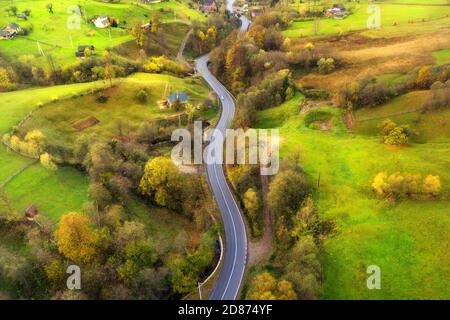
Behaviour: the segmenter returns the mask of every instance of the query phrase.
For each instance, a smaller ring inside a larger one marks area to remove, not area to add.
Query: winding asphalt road
[[[207,176],[216,202],[221,212],[225,235],[225,250],[223,258],[223,264],[218,277],[211,293],[208,299],[215,300],[232,300],[236,299],[240,289],[246,266],[247,260],[247,236],[244,222],[238,206],[227,183],[221,162],[223,161],[214,161],[217,155],[212,152],[207,152],[206,165]],[[234,118],[235,108],[235,103],[233,97],[229,92],[211,73],[208,68],[208,55],[204,55],[196,60],[196,69],[218,96],[221,102],[222,108],[221,115],[216,127],[217,131],[213,134],[211,141],[207,148],[223,149],[223,139],[216,138],[221,134],[225,138],[225,133]],[[248,29],[250,22],[244,15],[241,19],[241,32],[245,32]],[[227,8],[231,13],[234,0],[227,2]]]

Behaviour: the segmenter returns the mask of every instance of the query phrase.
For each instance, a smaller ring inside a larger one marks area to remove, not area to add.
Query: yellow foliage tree
[[[51,155],[47,153],[43,153],[40,157],[40,162],[43,167],[47,169],[52,171],[56,171],[57,170],[57,166],[53,161]]]
[[[257,221],[260,208],[261,208],[261,202],[256,191],[252,188],[249,188],[244,194],[243,199],[244,205],[247,210],[251,223],[252,230],[255,235],[258,235],[260,232]]]
[[[99,238],[98,234],[92,227],[88,217],[85,215],[75,212],[70,212],[62,217],[58,227],[54,233],[59,252],[69,259],[75,262],[88,263],[93,261],[98,255],[97,245]]]
[[[254,277],[248,297],[251,300],[294,300],[298,298],[293,288],[292,283],[286,280],[282,280],[278,282],[276,280],[269,272],[264,272],[259,274]]]
[[[31,155],[38,156],[42,151],[44,147],[45,143],[45,139],[46,139],[43,133],[39,130],[30,130],[26,135],[24,139],[24,140],[28,145],[28,151],[27,153]]]
[[[1,67],[0,68],[0,89],[5,89],[9,88],[11,84],[11,80],[9,75],[6,69]]]
[[[140,189],[142,194],[154,197],[155,202],[159,205],[168,207],[175,210],[180,204],[181,194],[183,191],[183,182],[181,174],[177,166],[173,163],[171,159],[164,157],[156,157],[148,161],[144,169],[144,174],[140,182]]]
[[[431,195],[431,196],[435,196],[439,193],[441,189],[441,186],[440,177],[438,176],[429,175],[425,177],[423,184],[423,189],[425,193]]]

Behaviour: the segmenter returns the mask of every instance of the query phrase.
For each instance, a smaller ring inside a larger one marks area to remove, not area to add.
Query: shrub
[[[142,89],[138,91],[136,95],[136,99],[141,103],[146,103],[148,99],[148,95],[146,91],[143,89]]]
[[[335,63],[333,58],[321,58],[317,63],[319,73],[324,74],[328,74],[332,72],[335,68]]]
[[[410,197],[414,195],[422,194],[434,197],[437,196],[441,189],[440,176],[427,175],[423,180],[419,174],[413,174],[407,173],[403,174],[399,172],[396,172],[389,175],[385,172],[379,172],[374,178],[372,184],[372,188],[377,195],[383,197],[390,197],[396,199],[403,197]]]
[[[327,90],[315,89],[303,89],[302,92],[305,96],[307,98],[313,100],[324,100],[329,98],[330,96],[329,92],[325,91]]]
[[[439,193],[441,189],[441,186],[440,177],[438,176],[429,175],[425,177],[423,184],[423,192],[431,196],[435,196]]]
[[[106,103],[108,101],[109,97],[104,95],[101,95],[97,97],[96,100],[97,102],[102,103]]]
[[[404,145],[408,144],[409,137],[412,133],[410,130],[408,125],[402,125],[398,126],[396,123],[389,119],[385,119],[379,127],[381,127],[383,136],[382,140],[384,144],[393,145]]]

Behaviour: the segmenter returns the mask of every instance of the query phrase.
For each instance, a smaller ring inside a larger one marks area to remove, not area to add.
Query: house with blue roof
[[[167,103],[169,107],[173,106],[173,104],[177,101],[182,104],[186,104],[188,101],[188,96],[186,93],[182,92],[178,92],[170,95],[169,96],[167,99]]]

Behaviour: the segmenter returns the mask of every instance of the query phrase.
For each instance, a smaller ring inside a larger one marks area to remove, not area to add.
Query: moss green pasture
[[[446,109],[424,113],[419,112],[423,104],[429,97],[430,91],[414,91],[398,97],[381,106],[373,108],[363,108],[355,112],[356,123],[355,132],[359,134],[377,136],[380,131],[379,126],[383,120],[388,118],[399,124],[409,125],[411,129],[415,130],[417,135],[412,138],[413,141],[422,143],[427,142],[450,142],[450,110]]]
[[[186,1],[178,1],[172,0],[148,5],[138,4],[134,1],[126,0],[119,3],[108,3],[91,0],[82,0],[77,3],[69,0],[60,0],[53,3],[53,14],[49,13],[46,6],[49,2],[42,0],[26,0],[13,2],[19,13],[25,10],[31,10],[31,15],[27,21],[22,21],[17,18],[8,16],[5,11],[12,3],[3,0],[0,4],[0,9],[3,13],[0,17],[0,26],[4,26],[10,22],[15,22],[22,26],[33,24],[33,30],[28,36],[19,36],[11,40],[0,40],[0,55],[9,60],[14,60],[23,55],[34,55],[37,59],[36,64],[46,65],[47,59],[50,54],[57,64],[63,64],[75,60],[75,53],[78,45],[94,45],[98,53],[107,48],[113,47],[133,39],[128,30],[134,22],[145,23],[157,15],[162,23],[178,21],[189,23],[193,20],[203,20],[204,16],[199,11],[189,8]],[[103,15],[119,19],[119,27],[101,29],[97,28],[89,21],[93,18]],[[78,4],[81,8],[81,16],[73,13],[69,8]],[[40,52],[37,41],[45,55]]]
[[[439,3],[430,6],[428,2],[421,2],[417,4],[410,4],[392,3],[388,3],[379,2],[375,4],[379,6],[381,14],[380,18],[381,26],[380,30],[370,31],[369,35],[374,36],[389,36],[395,28],[410,27],[415,28],[419,26],[417,31],[421,31],[421,24],[430,22],[438,24],[440,29],[440,20],[445,20],[448,27],[448,16],[450,13],[450,6]],[[297,21],[292,23],[288,29],[284,31],[284,35],[288,37],[319,36],[343,34],[349,32],[367,30],[367,21],[372,13],[368,13],[368,7],[374,4],[362,0],[360,4],[346,4],[349,8],[353,8],[353,13],[344,19],[323,18],[315,21]],[[305,10],[308,6],[306,3],[297,7],[301,10]],[[317,9],[322,11],[323,3],[318,2]],[[412,0],[411,3],[416,3]]]
[[[50,104],[36,111],[33,115],[20,129],[22,135],[33,129],[38,129],[42,131],[51,145],[57,145],[72,148],[77,138],[83,135],[93,135],[99,138],[112,138],[115,133],[117,121],[127,122],[132,128],[137,129],[143,122],[170,117],[180,113],[171,109],[161,109],[157,102],[166,97],[163,93],[178,92],[182,91],[188,94],[190,103],[194,105],[202,103],[208,96],[209,89],[199,80],[183,79],[167,75],[139,73],[124,79],[115,87],[105,90],[102,94],[108,97],[108,101],[104,103],[97,102],[96,97],[101,93],[63,100]],[[101,122],[91,127],[78,131],[73,127],[74,123],[92,116]],[[143,88],[148,94],[148,101],[140,104],[136,99],[136,95]],[[216,113],[209,111],[203,114],[208,117],[212,117]]]
[[[323,267],[325,277],[322,298],[327,299],[449,299],[450,271],[450,254],[448,250],[450,213],[450,143],[436,143],[414,144],[408,147],[396,148],[385,146],[375,137],[350,134],[343,132],[312,130],[304,126],[301,115],[295,115],[286,120],[282,108],[289,109],[289,102],[279,107],[278,112],[266,110],[259,113],[258,126],[265,127],[279,126],[281,139],[281,158],[295,151],[301,151],[301,165],[305,170],[312,185],[316,185],[320,174],[320,188],[315,188],[314,197],[322,217],[334,219],[336,223],[336,232],[326,237],[323,243]],[[440,200],[403,200],[393,203],[377,198],[371,190],[371,180],[380,171],[418,173],[422,175],[432,174],[440,176],[442,185]],[[369,265],[381,266],[381,290],[368,290],[366,286],[367,275],[366,270]]]

